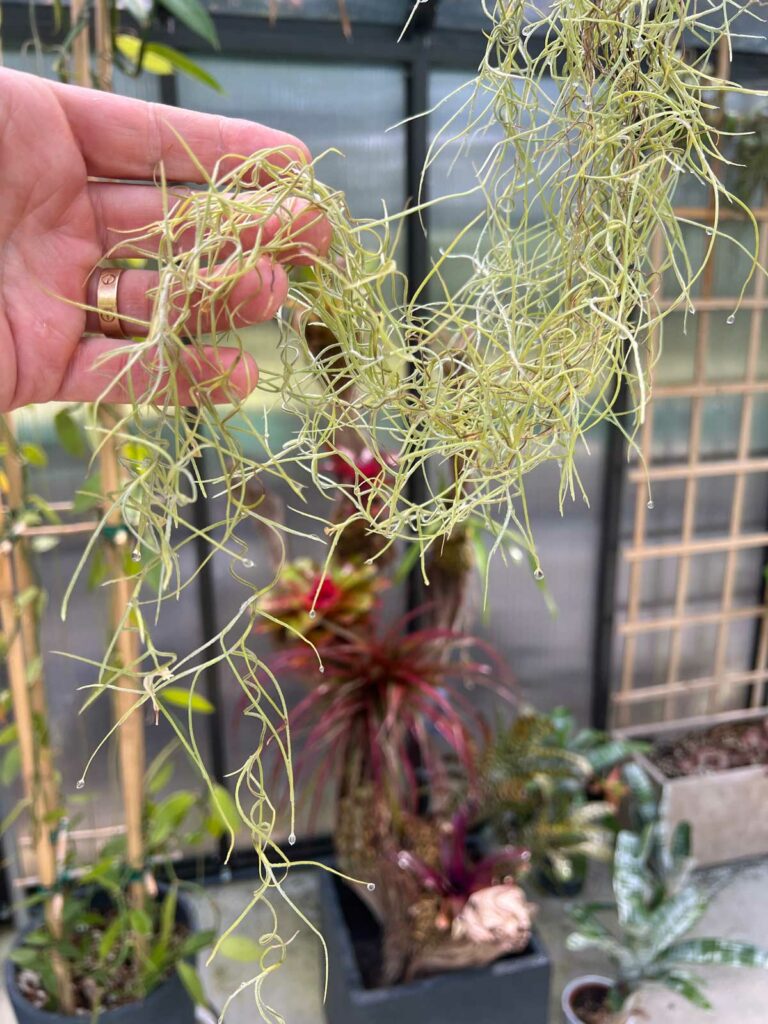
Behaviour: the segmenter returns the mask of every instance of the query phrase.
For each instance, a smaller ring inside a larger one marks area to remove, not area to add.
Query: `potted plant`
[[[699,978],[689,968],[711,964],[741,967],[768,967],[768,951],[747,943],[715,938],[685,938],[707,908],[712,893],[691,878],[690,829],[682,822],[668,840],[664,825],[657,820],[648,820],[641,833],[625,830],[618,834],[613,869],[613,903],[576,905],[569,913],[576,929],[566,939],[570,950],[596,949],[609,958],[615,969],[611,979],[590,976],[573,980],[563,992],[562,1007],[566,1024],[608,1024],[627,1008],[629,998],[647,981],[665,985],[701,1008],[709,1006]],[[610,914],[610,925],[603,919]]]
[[[148,901],[140,911],[125,898],[127,875],[101,860],[78,877],[76,888],[64,886],[60,889],[64,902],[60,934],[54,937],[45,925],[32,926],[21,933],[5,964],[5,984],[18,1024],[61,1024],[86,1016],[110,1024],[166,1020],[176,1024],[194,1024],[196,1002],[204,1003],[204,995],[193,964],[194,956],[213,941],[213,932],[195,930],[195,919],[190,904],[182,899],[176,884],[159,891],[157,898]],[[74,1013],[63,1013],[57,994],[57,982],[51,963],[55,955],[65,961],[73,990]]]
[[[584,884],[588,858],[610,860],[615,834],[611,825],[615,807],[608,801],[588,800],[587,788],[594,776],[593,765],[585,748],[592,744],[592,754],[599,763],[610,763],[624,753],[624,747],[610,747],[588,733],[580,734],[578,743],[570,743],[572,720],[561,708],[550,716],[527,708],[506,728],[499,727],[483,754],[481,762],[482,795],[479,816],[503,842],[516,842],[530,850],[533,880],[545,891],[562,896],[574,896]]]
[[[693,855],[698,863],[704,866],[768,853],[768,824],[765,820],[764,808],[768,799],[768,777],[764,768],[768,761],[768,718],[721,724],[708,728],[668,735],[657,739],[648,753],[636,755],[637,760],[652,781],[658,796],[660,812],[667,828],[673,830],[680,821],[690,822],[693,840]]]
[[[352,888],[330,875],[321,876],[321,926],[333,967],[330,977],[325,1011],[331,1024],[362,1022],[381,1024],[395,1019],[410,1023],[432,1018],[451,1024],[465,1020],[469,1004],[486,1021],[504,1020],[510,1006],[522,1024],[546,1024],[550,968],[547,954],[531,926],[533,910],[516,880],[527,859],[527,851],[507,847],[482,858],[467,850],[466,809],[451,816],[401,813],[394,822],[368,791],[349,796],[336,841],[342,867],[353,866],[373,881],[366,890]]]
[[[477,751],[488,738],[487,723],[467,697],[467,687],[484,686],[510,700],[513,692],[492,649],[469,635],[438,626],[411,629],[413,616],[382,628],[377,622],[375,594],[385,583],[370,576],[362,588],[357,567],[332,565],[323,579],[319,567],[294,562],[261,604],[270,616],[280,607],[281,614],[263,625],[283,647],[270,663],[272,671],[291,671],[310,690],[290,716],[291,736],[303,746],[296,760],[296,778],[305,799],[316,806],[323,791],[330,785],[336,804],[335,842],[339,869],[348,878],[366,880],[352,889],[337,877],[321,877],[321,929],[331,962],[327,1006],[330,1021],[419,1019],[427,1006],[450,1022],[466,999],[513,1000],[523,1020],[544,1021],[549,971],[546,955],[530,929],[531,909],[516,881],[528,858],[527,851],[509,847],[484,856],[470,851],[467,838],[468,809],[456,809],[457,800],[478,795]]]
[[[61,1024],[84,1015],[108,1023],[167,1019],[175,1024],[193,1024],[197,1005],[206,1004],[195,966],[196,955],[214,941],[214,931],[198,929],[193,905],[184,894],[188,887],[174,876],[173,863],[178,850],[193,848],[204,836],[221,834],[225,826],[216,804],[201,801],[198,792],[169,789],[177,744],[171,743],[154,761],[147,772],[143,830],[147,866],[138,879],[127,858],[127,837],[121,834],[105,844],[92,864],[80,865],[69,836],[76,833],[76,823],[61,815],[56,843],[58,856],[55,892],[42,890],[28,899],[33,921],[18,935],[5,966],[5,984],[19,1024]],[[39,907],[52,899],[59,903],[58,927],[52,928],[47,918],[40,919]],[[70,986],[69,1005],[64,1007],[56,964],[63,965]],[[140,907],[134,903],[134,883],[140,882],[147,896]]]
[[[44,680],[39,616],[45,600],[33,566],[34,549],[47,550],[56,542],[66,508],[55,509],[28,488],[27,467],[47,465],[46,451],[31,443],[16,441],[10,420],[3,418],[0,522],[6,539],[0,551],[4,651],[10,685],[8,709],[14,720],[2,731],[3,765],[7,781],[11,781],[10,765],[17,764],[22,774],[23,799],[5,817],[5,827],[27,813],[36,853],[40,891],[28,901],[39,920],[19,936],[6,965],[6,985],[18,1021],[67,1020],[85,1013],[129,1021],[157,1011],[173,1020],[191,1022],[203,994],[191,957],[212,941],[212,932],[197,932],[194,913],[173,878],[172,859],[179,844],[191,848],[207,835],[219,836],[230,826],[221,803],[229,798],[215,786],[209,803],[192,791],[168,791],[179,741],[170,742],[144,774],[143,743],[129,747],[130,769],[121,776],[127,818],[126,833],[107,843],[93,864],[81,865],[76,858],[77,827],[62,798],[51,740]],[[199,694],[191,704],[187,692],[169,688],[160,697],[166,718],[174,719],[174,707],[205,713],[213,709]],[[99,578],[117,555],[128,577],[127,554],[117,531],[95,551],[102,555]],[[82,439],[68,412],[61,412],[55,421],[59,435],[71,451]],[[129,818],[129,812],[138,803],[140,816]],[[129,734],[120,732],[120,753]],[[158,888],[157,875],[171,882]],[[113,673],[112,684],[116,688],[119,673]]]
[[[553,728],[547,743],[585,757],[589,763],[592,774],[587,783],[587,790],[590,797],[605,796],[611,803],[618,803],[624,791],[620,781],[621,766],[636,754],[647,752],[651,748],[647,742],[611,735],[605,731],[593,728],[578,728],[573,713],[567,708],[560,706],[545,714]]]

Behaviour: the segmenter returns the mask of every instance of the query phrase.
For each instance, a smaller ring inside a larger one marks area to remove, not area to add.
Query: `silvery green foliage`
[[[768,951],[743,942],[715,938],[685,939],[692,927],[700,920],[709,903],[712,893],[692,876],[693,862],[690,856],[690,828],[682,822],[669,837],[658,818],[652,818],[639,832],[621,831],[617,839],[613,873],[614,902],[577,905],[569,912],[576,929],[567,937],[567,947],[573,950],[598,949],[614,963],[616,982],[610,998],[613,1006],[619,1008],[630,994],[643,982],[652,981],[664,984],[698,1006],[706,1008],[710,1005],[702,989],[700,980],[688,967],[712,964],[742,967],[768,967]],[[603,914],[611,914],[614,919],[610,927],[604,921]]]

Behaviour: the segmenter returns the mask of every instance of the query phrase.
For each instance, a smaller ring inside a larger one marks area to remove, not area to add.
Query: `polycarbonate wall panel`
[[[264,17],[273,16],[280,19],[340,21],[340,0],[208,0],[207,5],[213,12],[246,13]],[[412,5],[412,0],[345,0],[346,11],[354,29],[354,24],[379,24],[399,26],[404,24]]]
[[[326,183],[345,190],[353,216],[378,217],[384,200],[391,211],[402,209],[405,201],[405,129],[388,130],[405,116],[405,79],[399,69],[355,66],[339,67],[307,63],[257,63],[197,57],[225,89],[224,95],[215,94],[190,81],[179,81],[179,103],[198,109],[258,120],[297,135],[318,155],[331,147],[340,150],[345,156],[331,155],[321,161],[319,174]],[[254,721],[242,715],[243,695],[232,675],[222,671],[223,709],[227,770],[236,770],[253,750],[258,735]],[[291,529],[319,534],[318,522],[305,516],[328,517],[330,505],[308,491],[309,502],[305,505],[283,484],[270,484],[270,499],[281,508]],[[236,610],[247,593],[233,577],[228,559],[216,558],[213,564],[217,620],[221,623]],[[259,584],[270,579],[269,546],[265,534],[250,526],[240,533],[249,547],[248,557],[256,564],[252,570],[237,569]],[[275,359],[277,336],[273,328],[254,332],[254,350],[262,365]],[[294,426],[290,418],[273,408],[270,414],[270,440],[275,449],[290,438]],[[289,556],[309,555],[322,562],[326,550],[321,544],[296,537],[289,539]],[[308,692],[303,681],[280,676],[289,707]],[[388,595],[387,616],[404,612],[404,593],[400,587]],[[254,650],[267,659],[272,650],[269,638],[256,633],[253,640]],[[315,820],[314,831],[327,832],[333,823],[329,813],[323,812]],[[249,407],[249,415],[262,418],[265,399],[257,395]],[[307,818],[301,818],[297,830],[300,837],[307,834]],[[221,518],[214,502],[212,509],[213,519]]]
[[[222,85],[222,95],[189,78],[178,78],[178,99],[181,106],[254,120],[297,136],[309,146],[315,158],[333,148],[341,152],[322,157],[317,173],[325,183],[344,190],[354,217],[380,217],[384,200],[391,211],[402,208],[405,196],[405,129],[389,130],[404,117],[405,81],[398,69],[355,66],[341,67],[290,61],[260,63],[199,55],[194,58]]]
[[[440,29],[465,29],[476,30],[488,28],[491,23],[483,8],[481,0],[444,0],[437,7],[436,26]],[[489,10],[493,10],[493,4],[489,1],[487,5]]]
[[[492,564],[488,601],[488,620],[482,629],[505,656],[520,685],[523,697],[546,709],[562,703],[571,707],[586,721],[589,710],[600,522],[602,480],[605,433],[598,429],[589,436],[591,455],[579,451],[576,464],[590,501],[590,508],[582,501],[567,501],[562,518],[558,506],[559,473],[554,466],[546,466],[527,477],[526,486],[531,520],[549,590],[559,609],[555,618],[551,616],[527,566],[504,565],[499,556]],[[492,146],[502,138],[499,128],[466,144],[459,141],[449,144],[437,158],[430,177],[431,196],[466,192],[475,184],[474,169],[482,164]],[[477,194],[439,204],[430,212],[432,256],[433,260],[482,207],[483,197]],[[429,125],[433,136],[441,125],[455,118],[471,92],[462,86],[472,75],[442,71],[433,75],[429,106],[440,104]],[[467,272],[467,263],[456,259],[447,269],[453,287]],[[471,253],[477,234],[464,238],[458,252]],[[453,130],[461,127],[461,120],[454,120]]]
[[[58,78],[54,70],[55,54],[51,52],[38,52],[30,44],[22,52],[2,50],[2,63],[7,67],[54,80]],[[150,101],[158,101],[160,97],[160,85],[158,76],[146,74],[136,78],[127,75],[115,68],[114,75],[114,91],[119,94]]]

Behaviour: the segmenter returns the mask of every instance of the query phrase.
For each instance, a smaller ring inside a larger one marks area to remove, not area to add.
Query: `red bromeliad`
[[[440,897],[444,904],[444,911],[451,920],[461,912],[470,896],[481,890],[500,883],[518,879],[527,868],[530,858],[530,852],[523,847],[505,846],[484,857],[476,858],[470,853],[467,840],[469,812],[463,809],[441,827],[436,858],[426,860],[410,850],[402,849],[397,854],[397,866],[415,878],[421,888]]]
[[[257,607],[262,616],[260,631],[271,633],[283,641],[295,639],[297,635],[305,637],[316,644],[326,642],[337,628],[346,630],[365,622],[376,605],[376,595],[384,584],[373,566],[345,564],[340,566],[331,563],[325,573],[309,559],[298,559],[284,567],[278,584],[260,600]]]
[[[334,453],[328,461],[328,467],[340,484],[347,484],[356,485],[360,493],[366,493],[376,481],[388,475],[390,470],[397,466],[397,457],[391,453],[385,453],[379,458],[369,448],[364,448],[358,453],[342,448],[339,452]]]
[[[324,671],[319,672],[316,652],[306,645],[294,646],[279,655],[280,667],[292,669],[313,688],[291,713],[290,724],[295,737],[300,732],[303,753],[296,763],[297,775],[313,766],[313,790],[319,794],[330,779],[335,779],[338,799],[362,785],[371,786],[381,799],[415,809],[426,783],[432,791],[448,782],[449,765],[456,765],[464,785],[472,792],[476,778],[476,754],[479,743],[487,738],[488,728],[482,714],[466,696],[465,689],[480,685],[512,700],[512,684],[495,652],[479,638],[438,628],[407,631],[410,615],[380,634],[366,631],[339,631],[320,648]]]

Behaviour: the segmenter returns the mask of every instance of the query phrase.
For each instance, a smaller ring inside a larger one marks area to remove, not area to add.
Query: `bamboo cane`
[[[19,609],[18,616],[21,632],[32,711],[40,723],[48,723],[48,707],[39,640],[39,625],[33,602],[27,602]],[[25,490],[22,464],[13,442],[13,430],[11,420],[4,417],[5,433],[9,441],[4,460],[4,464],[8,485],[8,510],[11,515],[23,507]],[[48,813],[52,814],[62,806],[50,743],[47,736],[40,736],[38,743],[38,769]],[[22,535],[16,535],[13,545],[13,569],[15,576],[16,592],[20,594],[38,585],[33,568],[27,540]],[[34,676],[30,679],[29,668],[32,664],[39,666]]]
[[[28,666],[39,652],[34,607],[29,603],[19,610],[14,595],[34,584],[33,574],[22,541],[5,540],[0,547],[0,624],[8,642],[7,670],[13,705],[20,756],[23,791],[30,810],[39,882],[49,893],[45,906],[45,922],[52,936],[58,940],[62,937],[62,899],[54,891],[58,877],[56,850],[51,831],[60,803],[50,746],[35,727],[35,718],[47,723],[47,709],[41,669],[32,680],[28,679]],[[4,458],[8,487],[8,504],[0,500],[0,534],[4,533],[10,521],[10,511],[21,506],[23,499],[23,478],[21,466],[12,442],[8,421],[2,418],[9,441]],[[53,951],[51,961],[57,984],[57,993],[63,1012],[70,1015],[75,1013],[75,997],[68,965],[59,952]]]
[[[114,710],[116,721],[125,718],[117,734],[121,787],[126,829],[127,859],[133,874],[130,890],[131,899],[135,906],[144,902],[144,890],[141,880],[144,867],[144,851],[142,823],[143,791],[146,759],[142,705],[137,706],[134,682],[129,674],[130,669],[138,664],[140,652],[138,634],[125,620],[132,598],[134,585],[125,573],[121,547],[112,542],[109,547],[107,558],[110,577],[113,581],[110,614],[112,629],[118,631],[117,652],[121,668],[127,672],[114,681]],[[101,480],[104,494],[108,501],[120,490],[121,473],[114,439],[108,438],[100,449]],[[121,521],[119,509],[115,508],[108,517],[107,526],[119,527]],[[107,414],[102,413],[102,422],[109,426]]]
[[[143,906],[145,894],[142,879],[144,868],[144,852],[142,820],[145,766],[146,758],[141,704],[137,709],[129,672],[139,663],[139,637],[127,621],[134,586],[126,576],[120,548],[114,543],[109,546],[107,558],[112,594],[110,609],[110,621],[114,632],[118,633],[116,649],[120,664],[125,673],[116,680],[113,701],[115,718],[123,723],[117,734],[121,789],[126,829],[127,859],[132,872],[129,894],[133,906]],[[101,89],[111,92],[113,64],[109,0],[97,0],[94,29],[98,84]],[[120,491],[121,474],[116,443],[112,437],[107,437],[100,446],[99,457],[103,493],[108,503]],[[89,43],[88,35],[84,31],[75,42],[82,43],[82,49],[75,52],[77,82],[82,85],[91,85]],[[107,527],[119,527],[121,520],[119,509],[115,508],[108,514]],[[84,6],[84,0],[72,0],[72,21],[78,17]],[[103,409],[100,413],[100,422],[109,430],[112,424],[110,415]]]

